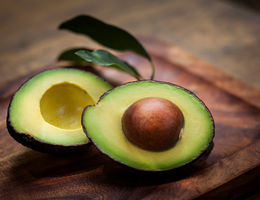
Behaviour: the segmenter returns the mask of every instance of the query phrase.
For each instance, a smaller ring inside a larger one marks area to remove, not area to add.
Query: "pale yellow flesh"
[[[37,75],[24,84],[16,93],[11,103],[9,114],[9,119],[16,132],[28,134],[38,140],[46,143],[66,146],[84,144],[89,141],[80,125],[80,112],[85,105],[92,104],[96,102],[102,94],[112,87],[106,82],[94,75],[80,70],[60,68],[59,69],[49,70]],[[66,113],[61,115],[57,113],[63,106],[67,107]],[[60,118],[65,117],[65,122],[60,122]],[[75,108],[79,108],[79,111],[71,111]],[[78,99],[77,103],[70,104]],[[67,94],[66,96],[60,97],[58,96]],[[67,93],[65,89],[71,90]],[[74,121],[71,124],[70,120]]]

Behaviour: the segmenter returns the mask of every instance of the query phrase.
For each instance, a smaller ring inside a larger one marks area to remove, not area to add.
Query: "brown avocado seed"
[[[147,150],[156,151],[161,151],[166,150],[175,145],[179,138],[179,135],[184,124],[184,119],[183,115],[181,111],[175,104],[168,100],[161,98],[150,97],[139,100],[128,107],[124,114],[122,118],[122,128],[125,135],[128,140],[137,146]]]

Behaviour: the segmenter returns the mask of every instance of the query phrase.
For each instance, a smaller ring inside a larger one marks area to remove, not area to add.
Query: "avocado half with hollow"
[[[84,71],[70,68],[60,68],[56,69],[48,70],[38,74],[23,84],[15,94],[9,106],[7,120],[7,127],[11,136],[19,142],[26,146],[39,151],[57,153],[65,151],[70,151],[82,149],[89,141],[84,132],[81,125],[81,117],[83,109],[89,105],[95,104],[101,95],[108,90],[112,88],[108,83],[95,75]]]
[[[135,82],[131,82],[113,89],[103,94],[97,104],[86,108],[83,113],[82,118],[83,127],[87,135],[98,148],[114,160],[133,168],[148,171],[162,171],[177,168],[193,161],[208,150],[212,148],[212,143],[214,135],[214,122],[211,114],[203,102],[189,90],[183,88],[166,82],[150,81],[139,81]]]

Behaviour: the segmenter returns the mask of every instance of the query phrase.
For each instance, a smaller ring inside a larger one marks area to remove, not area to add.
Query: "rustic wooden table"
[[[115,0],[107,1],[85,0],[72,1],[66,0],[62,1],[54,0],[39,1],[25,0],[16,1],[11,0],[1,4],[0,11],[1,35],[0,60],[0,86],[13,79],[40,69],[54,62],[58,54],[64,49],[76,46],[92,46],[93,43],[81,36],[76,36],[67,32],[57,31],[58,24],[64,20],[82,13],[90,14],[104,20],[123,27],[136,35],[141,35],[162,40],[169,44],[173,44],[212,64],[217,68],[245,82],[250,85],[260,89],[260,25],[260,19],[259,4],[252,0],[253,7],[231,0],[211,1],[199,0],[193,1],[183,0],[175,1],[167,0],[157,1],[139,0],[125,1]],[[252,199],[257,199],[260,195],[256,194]]]

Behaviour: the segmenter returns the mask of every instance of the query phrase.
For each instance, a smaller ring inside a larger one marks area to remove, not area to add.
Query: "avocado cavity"
[[[87,92],[79,87],[73,84],[64,82],[65,83],[58,84],[51,87],[45,92],[40,101],[40,105],[41,113],[44,119],[49,123],[57,127],[64,129],[81,129],[81,117],[83,109],[88,105],[93,105],[95,102]]]

